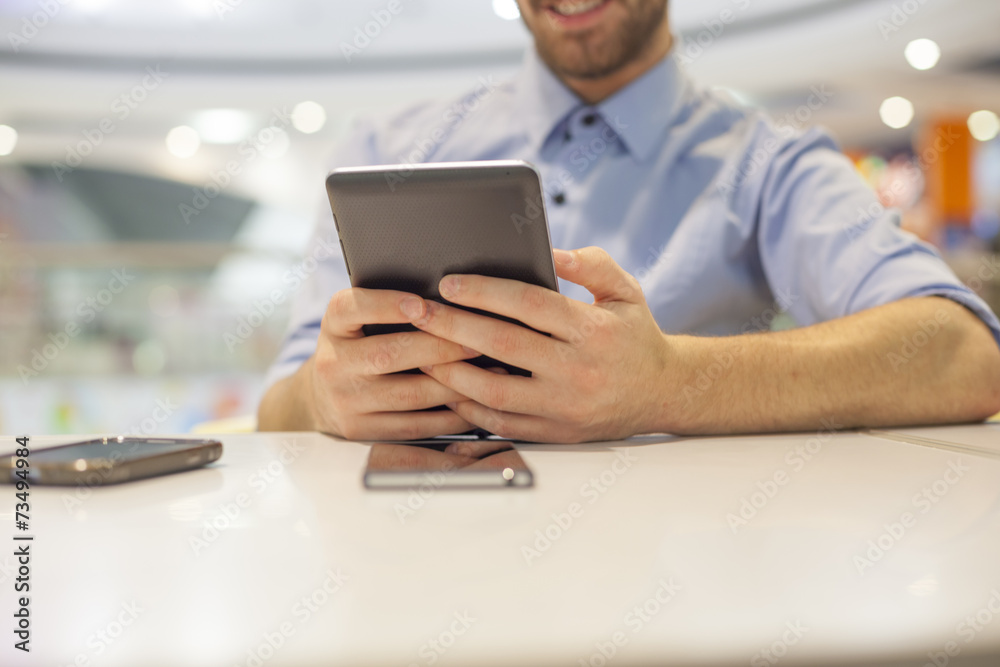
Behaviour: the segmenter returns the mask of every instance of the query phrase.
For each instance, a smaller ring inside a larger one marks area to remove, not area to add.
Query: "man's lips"
[[[552,23],[563,29],[583,29],[588,28],[600,22],[604,12],[610,5],[613,0],[567,0],[563,2],[557,2],[547,5],[544,10],[546,15]]]

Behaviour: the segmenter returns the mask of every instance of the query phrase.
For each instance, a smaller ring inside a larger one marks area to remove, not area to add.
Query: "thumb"
[[[596,303],[618,301],[633,303],[643,303],[644,298],[637,280],[618,265],[605,250],[597,247],[589,247],[570,251],[554,250],[553,255],[558,276],[573,283],[583,286],[593,295]]]

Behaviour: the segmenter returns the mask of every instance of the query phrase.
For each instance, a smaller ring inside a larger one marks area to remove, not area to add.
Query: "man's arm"
[[[313,359],[310,358],[292,375],[275,382],[266,392],[260,401],[257,417],[259,431],[313,431],[321,429],[314,416],[315,407],[311,398],[314,394],[311,385]]]
[[[838,427],[874,427],[980,421],[1000,411],[1000,350],[984,323],[964,307],[943,297],[927,297],[902,300],[831,321],[793,330],[728,338],[674,338],[678,354],[687,360],[686,380],[681,388],[682,433],[727,433],[757,431],[813,430],[833,423]]]
[[[651,431],[690,434],[806,430],[824,428],[978,421],[1000,410],[1000,350],[984,323],[960,305],[939,297],[906,299],[836,320],[792,331],[721,338],[664,335],[657,327],[637,283],[600,249],[592,248],[555,254],[559,276],[588,288],[596,299],[593,305],[577,302],[540,287],[480,276],[445,277],[439,288],[450,302],[513,317],[552,336],[429,301],[425,314],[412,320],[419,329],[534,372],[531,378],[497,375],[461,362],[425,367],[423,371],[469,399],[451,406],[465,420],[498,434],[525,440],[563,442],[614,439]]]

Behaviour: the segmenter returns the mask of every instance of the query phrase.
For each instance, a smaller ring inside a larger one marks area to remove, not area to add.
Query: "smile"
[[[607,7],[611,4],[611,0],[564,0],[547,6],[546,11],[552,21],[565,28],[584,28],[596,23]]]

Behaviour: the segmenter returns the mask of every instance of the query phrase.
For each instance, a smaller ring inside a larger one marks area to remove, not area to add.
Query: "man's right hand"
[[[350,288],[337,293],[330,301],[322,322],[316,352],[294,375],[275,384],[262,400],[259,412],[259,429],[264,430],[318,430],[354,440],[408,440],[464,432],[474,427],[450,410],[421,411],[430,408],[468,399],[424,374],[396,374],[400,371],[475,358],[479,353],[467,351],[459,345],[424,332],[415,331],[365,337],[362,325],[407,323],[422,315],[426,306],[421,298],[404,292]],[[407,314],[402,309],[407,306],[413,309]]]

